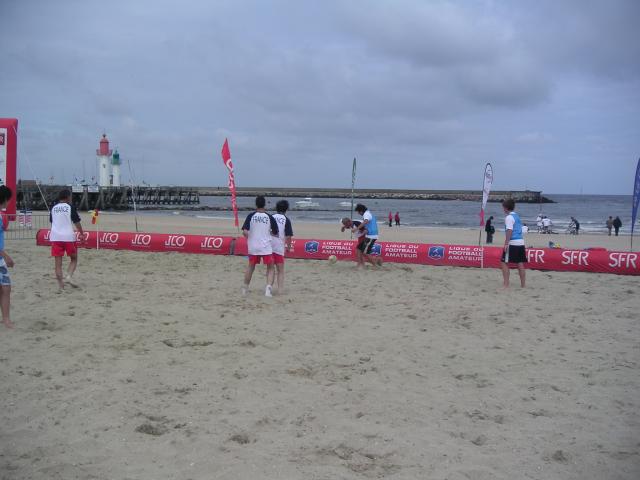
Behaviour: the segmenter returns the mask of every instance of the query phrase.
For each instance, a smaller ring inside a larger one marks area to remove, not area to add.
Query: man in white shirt
[[[80,234],[80,241],[84,242],[84,234],[81,223],[81,220],[75,208],[72,204],[72,195],[70,190],[65,189],[61,191],[58,197],[58,203],[52,207],[50,214],[51,229],[49,237],[51,245],[51,254],[55,262],[55,273],[58,284],[60,290],[63,290],[65,281],[72,286],[77,287],[72,278],[76,269],[78,260],[78,255],[76,243],[76,234],[74,230],[74,225]],[[70,262],[66,278],[63,279],[62,263],[65,252],[70,259]]]
[[[267,266],[267,285],[265,289],[265,296],[271,297],[274,280],[274,263],[272,243],[272,236],[278,236],[279,230],[276,220],[270,215],[265,212],[266,200],[262,195],[256,198],[256,210],[247,216],[242,228],[244,236],[247,240],[249,260],[249,264],[246,269],[242,291],[243,296],[247,294],[252,276],[255,270],[256,265],[262,262]]]
[[[284,292],[285,266],[285,251],[291,251],[291,246],[293,234],[292,225],[290,219],[285,215],[289,208],[289,202],[286,200],[279,200],[276,205],[276,212],[273,216],[277,223],[279,231],[278,236],[272,236],[271,238],[273,253],[273,257],[276,270],[276,277],[277,289],[279,294]]]

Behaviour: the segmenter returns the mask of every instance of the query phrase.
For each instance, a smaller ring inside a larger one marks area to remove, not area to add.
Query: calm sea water
[[[557,203],[551,204],[519,204],[516,209],[525,223],[535,227],[535,219],[539,212],[552,218],[555,231],[564,232],[573,216],[579,219],[583,232],[606,233],[605,223],[608,216],[620,216],[623,224],[622,232],[626,234],[630,233],[631,210],[632,200],[630,196],[577,195],[551,194],[544,194]],[[379,222],[387,221],[388,213],[399,211],[402,225],[418,227],[475,228],[479,225],[479,204],[475,202],[460,201],[410,200],[369,200],[360,200],[376,215]],[[288,213],[293,221],[335,222],[344,216],[349,216],[350,207],[342,207],[338,204],[346,200],[337,198],[316,198],[312,200],[318,203],[319,207],[301,211],[294,210]],[[182,211],[181,215],[199,217],[232,218],[231,211]],[[218,207],[230,207],[229,197],[201,197],[201,206]],[[500,203],[488,203],[485,216],[493,215],[497,226],[502,225],[504,215]],[[239,208],[252,208],[254,201],[252,197],[238,197]],[[273,208],[279,198],[268,198],[268,208]],[[293,207],[300,198],[287,198]],[[248,212],[241,211],[239,215],[243,219]],[[640,221],[636,225],[636,230],[640,232]],[[146,212],[150,214],[161,212]]]

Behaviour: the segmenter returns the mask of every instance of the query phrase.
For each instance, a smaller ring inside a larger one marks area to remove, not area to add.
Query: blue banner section
[[[637,167],[636,171],[634,187],[633,201],[631,225],[631,231],[633,235],[633,233],[636,221],[636,218],[640,201],[640,158],[639,158]]]

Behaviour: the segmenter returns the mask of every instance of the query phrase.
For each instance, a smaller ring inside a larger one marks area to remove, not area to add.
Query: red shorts
[[[266,265],[273,265],[274,263],[273,255],[249,255],[249,264],[252,265],[256,265],[261,263],[261,262],[265,264]]]
[[[278,253],[273,253],[273,258],[274,264],[279,265],[284,265],[285,261],[285,256],[277,254]]]
[[[77,252],[76,242],[68,242],[56,241],[51,243],[51,257],[63,257],[65,253],[69,256],[75,255]]]

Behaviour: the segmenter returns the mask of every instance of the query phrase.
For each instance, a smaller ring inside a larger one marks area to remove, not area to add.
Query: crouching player
[[[367,229],[362,226],[362,222],[356,220],[352,220],[345,216],[341,221],[342,225],[341,231],[349,230],[356,235],[356,247],[355,251],[356,255],[356,260],[358,268],[364,268],[364,257],[363,253],[365,250],[365,237],[367,233]]]
[[[292,225],[290,219],[285,215],[289,208],[289,204],[287,200],[279,200],[276,205],[276,212],[273,216],[277,223],[279,232],[277,236],[271,236],[274,262],[276,270],[276,278],[277,290],[279,294],[284,293],[285,265],[285,251],[291,251],[291,246],[293,234]]]

